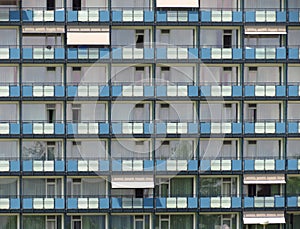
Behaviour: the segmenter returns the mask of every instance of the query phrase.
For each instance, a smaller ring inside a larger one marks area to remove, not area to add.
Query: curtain
[[[269,9],[280,9],[280,0],[245,0],[244,5],[245,3],[245,9],[247,10],[260,9],[258,10]]]
[[[0,216],[0,229],[14,229],[18,228],[17,223],[17,216]]]
[[[287,158],[299,158],[300,154],[300,142],[297,140],[287,140],[287,151],[286,149],[287,154]]]
[[[0,159],[12,159],[19,158],[18,145],[18,141],[1,141],[0,144]]]
[[[8,196],[12,197],[16,197],[17,195],[17,179],[11,178],[7,178],[9,179],[0,179],[0,196],[4,197],[8,197]]]
[[[171,179],[171,196],[178,197],[189,197],[193,196],[193,178],[173,178],[175,179]]]
[[[1,104],[0,107],[0,120],[5,122],[10,121],[17,121],[18,119],[17,109],[17,105],[15,104]]]
[[[193,215],[171,215],[171,228],[193,228]]]
[[[105,216],[83,216],[82,219],[83,228],[86,229],[105,229]]]
[[[221,186],[222,182],[221,178],[204,178],[200,179],[200,195],[206,197],[211,197],[220,196],[221,194]]]
[[[23,219],[23,229],[44,229],[45,227],[45,216],[24,216]]]
[[[1,68],[0,66],[0,80],[1,84],[5,84],[4,85],[8,83],[17,83],[18,81],[17,75],[18,76],[17,72],[17,68],[15,67],[6,67],[2,66]]]
[[[200,228],[205,229],[214,229],[220,227],[221,227],[221,215],[200,215]],[[234,229],[233,227],[232,229]]]
[[[93,197],[106,194],[106,189],[105,180],[101,179],[84,178],[83,180],[82,178],[82,185],[83,193],[81,193],[85,196],[91,196],[89,197],[95,196]]]
[[[112,216],[111,217],[111,223],[112,221],[111,228],[114,229],[130,229],[134,228],[134,220],[133,216],[122,216],[124,215],[120,216],[114,215]]]
[[[46,194],[45,185],[45,180],[43,179],[24,179],[23,182],[23,192],[24,196],[42,197]]]

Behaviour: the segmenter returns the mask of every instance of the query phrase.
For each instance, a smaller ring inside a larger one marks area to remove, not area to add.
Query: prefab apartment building
[[[300,124],[300,50],[300,0],[44,0],[0,0],[0,229],[236,229],[296,229],[300,227]]]

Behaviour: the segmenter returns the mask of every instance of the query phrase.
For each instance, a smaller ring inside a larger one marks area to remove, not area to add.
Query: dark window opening
[[[160,104],[161,108],[169,108],[169,104],[161,104],[161,106]]]
[[[135,190],[135,198],[143,198],[143,194],[144,190],[140,188],[136,189]]]
[[[81,9],[81,0],[73,0],[73,10],[76,11],[80,11]]]
[[[223,67],[223,71],[230,71],[231,72],[232,71],[232,67]]]
[[[232,104],[228,103],[226,103],[225,105],[224,103],[224,108],[232,108]]]
[[[72,71],[81,71],[81,67],[72,67]]]
[[[56,71],[56,67],[47,67],[47,71]]]
[[[144,48],[144,31],[142,30],[136,30],[136,48]]]
[[[249,71],[257,71],[257,67],[249,67]]]
[[[224,140],[226,141],[223,141],[223,145],[231,145],[232,143],[232,142],[228,140]]]
[[[170,67],[161,67],[161,71],[170,71]]]
[[[138,71],[144,71],[145,69],[145,67],[135,67],[135,70]]]
[[[47,10],[54,10],[55,8],[55,0],[47,0]]]
[[[257,143],[257,141],[253,140],[251,140],[247,143],[250,144],[256,145]]]
[[[136,103],[135,108],[144,108],[144,104],[137,104]]]
[[[170,30],[166,29],[162,29],[161,32],[161,34],[169,34],[170,32]]]
[[[223,47],[226,48],[231,48],[232,46],[232,31],[230,30],[224,30],[223,41]]]

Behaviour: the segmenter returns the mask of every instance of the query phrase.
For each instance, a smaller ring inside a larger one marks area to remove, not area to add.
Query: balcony
[[[77,84],[71,85],[73,84],[68,84],[67,89],[67,96],[70,97],[108,97],[109,95],[109,86],[107,85],[97,85],[97,83],[79,83],[81,84]]]
[[[262,120],[262,121],[251,122],[245,121],[244,124],[244,133],[247,134],[284,134],[285,132],[285,124],[284,122],[276,121],[266,121]]]
[[[262,209],[269,208],[284,208],[285,206],[285,197],[283,196],[272,196],[260,197],[257,196],[253,197],[244,197],[244,207],[245,209],[254,208],[264,208]]]
[[[257,46],[255,47],[245,47],[245,59],[248,60],[254,60],[252,59],[261,60],[275,60],[273,59],[280,60],[286,60],[286,48],[284,47],[279,47],[261,46]]]
[[[22,124],[23,134],[28,135],[37,135],[41,136],[46,135],[61,135],[65,133],[64,128],[65,125],[60,121],[56,121],[53,123],[49,123],[46,121],[23,121]]]
[[[205,47],[201,48],[200,52],[201,59],[206,60],[239,60],[243,59],[243,51],[241,48],[237,47],[227,48],[222,48],[213,46],[211,47]]]
[[[23,52],[22,57],[25,60],[64,60],[65,58],[65,51],[63,46],[23,46],[22,51]]]
[[[254,85],[249,85],[252,83],[248,83],[250,84],[245,85],[244,92],[245,90],[245,97],[281,97],[286,96],[286,86],[280,85],[273,85],[261,83],[257,83]]]
[[[41,84],[37,83],[27,84],[29,83],[24,83],[22,86],[22,96],[25,97],[53,97],[51,98],[58,97],[64,97],[64,86],[60,84],[50,83],[45,83]]]
[[[92,135],[105,134],[109,134],[110,132],[109,128],[109,124],[105,122],[101,121],[102,122],[92,121],[81,121],[83,122],[75,123],[67,123],[67,134],[70,135],[88,135],[88,134]]]
[[[25,172],[36,172],[45,173],[50,172],[48,173],[59,172],[64,172],[64,168],[65,162],[62,160],[26,160],[26,159],[22,161],[22,171]]]
[[[200,208],[204,210],[207,209],[207,210],[212,209],[229,209],[227,210],[234,208],[232,209],[241,208],[242,206],[242,198],[240,197],[200,197]]]
[[[59,211],[59,210],[63,211],[65,208],[65,202],[63,197],[29,197],[23,196],[22,201],[22,206],[25,211],[28,210],[52,210]]]
[[[64,22],[65,20],[65,13],[64,9],[48,10],[44,8],[29,8],[22,10],[22,21],[25,22]]]
[[[279,171],[284,171],[285,169],[285,165],[286,161],[281,159],[245,159],[244,162],[244,170],[247,171],[266,171],[270,172]]]
[[[273,23],[282,23],[286,22],[287,13],[285,11],[269,9],[265,10],[257,9],[247,9],[247,12],[245,12],[245,22],[248,23],[264,23],[268,22]]]

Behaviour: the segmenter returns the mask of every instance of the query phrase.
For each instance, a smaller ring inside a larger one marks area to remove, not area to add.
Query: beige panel
[[[62,26],[31,26],[23,26],[22,31],[24,33],[64,33],[65,31],[64,27]]]
[[[67,35],[67,44],[70,45],[87,45],[91,44],[98,45],[108,45],[110,44],[109,37],[109,32],[98,32],[100,33],[92,32],[85,33],[75,32],[68,32]]]
[[[137,176],[112,176],[111,179],[112,188],[154,188],[154,180],[153,176],[141,176],[135,175]]]
[[[262,174],[264,175],[256,174],[258,175],[250,174],[245,174],[244,177],[244,184],[282,184],[286,183],[284,174]]]
[[[273,211],[275,212],[245,212],[243,215],[243,220],[244,224],[284,224],[285,222],[284,212],[279,211],[281,212]]]
[[[184,0],[186,1],[178,0],[157,0],[157,7],[176,7],[180,8],[189,7],[199,7],[198,0]]]
[[[266,27],[258,26],[246,26],[245,29],[245,34],[286,34],[286,28],[283,26],[270,26]]]

